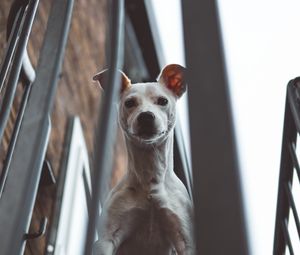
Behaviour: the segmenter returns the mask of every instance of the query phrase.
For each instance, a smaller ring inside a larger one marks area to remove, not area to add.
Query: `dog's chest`
[[[143,254],[147,255],[153,254],[160,255],[173,254],[171,245],[170,240],[171,236],[177,228],[173,226],[174,221],[169,210],[160,207],[155,203],[149,201],[147,207],[143,208],[136,208],[131,210],[128,214],[132,218],[127,221],[128,224],[132,224],[130,222],[134,221],[134,223],[131,227],[131,230],[129,235],[123,242],[118,250],[117,255],[130,254]]]

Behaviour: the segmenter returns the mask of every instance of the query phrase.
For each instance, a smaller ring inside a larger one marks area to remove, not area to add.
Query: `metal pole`
[[[92,202],[90,206],[91,212],[89,220],[85,251],[85,255],[91,255],[95,238],[95,233],[99,218],[99,201],[107,194],[108,186],[108,181],[111,177],[112,161],[112,145],[115,140],[116,134],[116,123],[117,115],[115,103],[117,102],[120,86],[120,73],[117,71],[123,66],[123,52],[124,44],[123,40],[124,20],[124,0],[117,0],[115,1],[111,1],[111,10],[110,37],[109,58],[108,56],[109,70],[107,84],[105,94],[100,109],[100,114],[98,124],[99,125],[96,136],[95,160],[94,165],[94,174],[92,186]]]
[[[249,254],[247,239],[239,173],[234,132],[223,52],[221,35],[216,0],[204,0],[200,1],[182,0],[183,12],[187,74],[189,89],[189,102],[193,177],[193,192],[195,211],[195,235],[197,254],[213,255],[230,254],[245,255]]]
[[[31,88],[31,84],[26,84],[25,87],[24,92],[20,106],[20,108],[16,119],[14,128],[11,137],[5,160],[4,159],[3,168],[0,177],[0,199],[1,199],[8,173],[9,167],[11,163],[13,152],[14,151],[18,135],[20,130],[21,124],[24,114],[26,105],[27,105],[29,95]]]

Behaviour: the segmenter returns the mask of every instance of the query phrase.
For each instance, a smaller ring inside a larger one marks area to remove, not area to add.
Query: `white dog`
[[[126,75],[122,72],[122,86],[119,105],[119,122],[124,134],[128,153],[128,169],[127,173],[120,182],[110,193],[104,205],[101,220],[104,229],[94,247],[96,255],[109,255],[113,254],[122,255],[167,255],[171,254],[186,255],[194,254],[193,234],[192,225],[192,203],[185,187],[173,171],[173,143],[175,119],[175,107],[176,101],[186,90],[186,83],[184,77],[185,68],[179,65],[173,64],[165,67],[158,78],[158,82],[132,84]],[[95,75],[94,80],[102,81],[105,71]]]

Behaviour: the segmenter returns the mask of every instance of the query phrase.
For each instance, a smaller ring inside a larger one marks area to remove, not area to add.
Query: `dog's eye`
[[[131,99],[126,100],[124,104],[126,108],[130,108],[135,106],[136,105],[136,101],[135,100],[131,98]]]
[[[168,100],[164,97],[159,97],[157,101],[157,104],[163,106],[167,105],[168,104]]]

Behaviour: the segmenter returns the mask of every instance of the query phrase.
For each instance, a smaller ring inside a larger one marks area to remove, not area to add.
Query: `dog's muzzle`
[[[138,114],[140,115],[137,118],[138,126],[138,136],[149,138],[156,134],[157,131],[155,125],[155,116],[152,112],[148,111]]]

